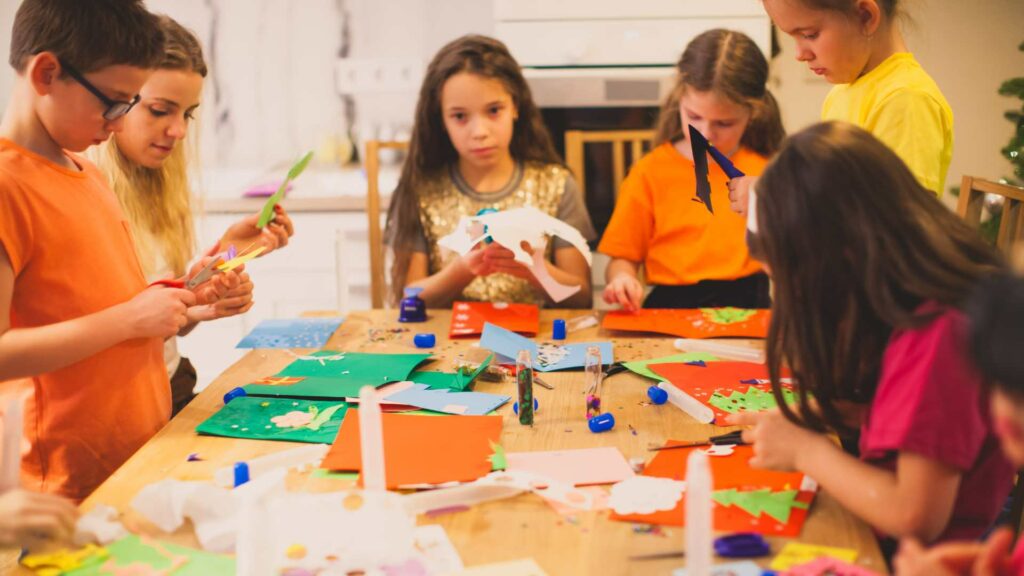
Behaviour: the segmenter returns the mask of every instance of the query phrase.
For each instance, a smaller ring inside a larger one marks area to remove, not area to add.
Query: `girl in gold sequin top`
[[[436,241],[452,232],[462,216],[470,216],[485,208],[506,209],[529,205],[573,225],[589,240],[595,235],[580,192],[572,176],[555,151],[519,66],[501,42],[482,36],[464,36],[443,47],[429,65],[419,97],[409,154],[391,201],[387,225],[387,241],[394,252],[392,275],[392,298],[397,301],[406,286],[423,287],[420,297],[431,307],[449,307],[454,300],[551,303],[529,269],[514,260],[512,251],[497,244],[481,244],[464,256],[441,250]],[[583,286],[575,295],[559,303],[563,307],[591,307],[590,268],[582,253],[557,238],[552,242],[546,263],[551,274],[559,283]]]

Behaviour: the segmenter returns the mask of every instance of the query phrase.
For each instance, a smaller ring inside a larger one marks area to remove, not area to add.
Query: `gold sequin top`
[[[570,172],[562,166],[529,163],[517,166],[516,172],[506,188],[498,192],[487,194],[476,193],[464,182],[456,169],[452,168],[447,175],[429,184],[419,193],[420,217],[429,253],[429,274],[435,274],[459,255],[439,247],[437,240],[453,232],[461,217],[475,215],[483,208],[508,209],[529,205],[556,218],[567,181],[571,179]],[[477,277],[468,285],[457,299],[475,301],[529,303],[543,305],[544,297],[534,289],[528,281],[505,273],[496,273],[485,277]],[[549,242],[547,257],[551,258],[552,246]]]

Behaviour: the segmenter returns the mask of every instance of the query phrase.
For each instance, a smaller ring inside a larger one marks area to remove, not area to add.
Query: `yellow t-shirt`
[[[922,185],[941,196],[952,156],[953,142],[953,115],[950,107],[937,85],[910,53],[898,53],[889,57],[874,69],[851,83],[835,86],[825,99],[822,110],[822,119],[847,121],[867,130],[891,148],[906,164]]]

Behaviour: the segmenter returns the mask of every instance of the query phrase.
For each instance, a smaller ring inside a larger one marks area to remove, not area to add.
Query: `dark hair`
[[[769,374],[782,411],[793,421],[821,431],[827,427],[846,432],[835,401],[870,402],[875,392],[886,345],[893,330],[922,326],[934,317],[916,311],[925,301],[962,309],[978,279],[1003,267],[1002,257],[973,230],[923,187],[895,153],[868,132],[848,123],[830,122],[814,125],[789,138],[756,183],[757,233],[748,236],[753,256],[768,265],[774,280],[772,314],[766,345]],[[791,366],[799,394],[799,416],[783,402],[779,379],[782,364]],[[820,413],[807,402],[815,397]]]
[[[402,292],[411,255],[409,247],[422,232],[418,193],[423,184],[437,177],[459,158],[445,128],[441,108],[441,92],[446,81],[454,75],[464,72],[500,81],[511,97],[518,113],[510,146],[511,157],[518,162],[535,162],[564,165],[556,151],[519,66],[504,44],[497,40],[479,35],[467,35],[453,41],[441,48],[428,66],[419,96],[407,159],[404,163],[398,184],[392,196],[387,222],[387,238],[395,254],[391,275],[393,297],[397,302]]]
[[[970,324],[969,337],[970,350],[975,363],[983,375],[993,386],[1024,399],[1024,279],[1007,274],[996,274],[983,279],[974,292],[967,306],[968,319]]]
[[[112,65],[122,64],[148,69],[156,66],[163,56],[164,35],[159,26],[157,17],[146,10],[141,0],[24,0],[17,11],[13,24],[9,63],[19,73],[23,71],[31,57],[45,51],[51,52],[81,72],[90,72]]]
[[[756,44],[746,35],[740,32],[714,28],[701,34],[688,44],[677,64],[677,84],[663,104],[659,119],[655,145],[686,139],[679,111],[679,100],[688,88],[703,92],[712,91],[751,110],[752,116],[740,143],[763,156],[770,156],[776,152],[785,136],[778,104],[766,85],[768,80],[768,62]]]
[[[799,2],[808,7],[814,9],[840,12],[845,13],[852,13],[856,7],[856,0],[799,0]],[[876,0],[883,13],[891,20],[896,18],[900,13],[900,9],[898,0]]]

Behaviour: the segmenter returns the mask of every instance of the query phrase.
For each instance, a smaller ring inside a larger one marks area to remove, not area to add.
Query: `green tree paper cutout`
[[[745,322],[758,312],[752,309],[745,309],[729,307],[723,308],[702,308],[701,311],[707,320],[714,323],[725,325]]]
[[[502,445],[490,441],[490,446],[494,453],[488,457],[488,458],[492,465],[492,471],[507,470],[507,461],[505,451]]]
[[[310,151],[293,165],[279,188],[267,201],[261,211],[256,227],[262,229],[270,222],[273,217],[274,208],[280,201],[283,197],[289,183],[300,175],[306,168],[313,156],[313,152]]]
[[[773,393],[751,386],[744,392],[732,391],[728,397],[720,392],[713,393],[707,403],[724,412],[733,414],[745,411],[757,412],[777,407],[777,403]],[[787,404],[792,404],[796,402],[796,395],[791,389],[783,388],[783,395]]]
[[[782,524],[788,524],[793,508],[807,509],[809,504],[795,500],[798,494],[798,490],[789,490],[774,492],[769,489],[743,492],[735,489],[714,491],[712,497],[715,502],[723,506],[734,506],[756,518],[763,514],[772,518]]]

